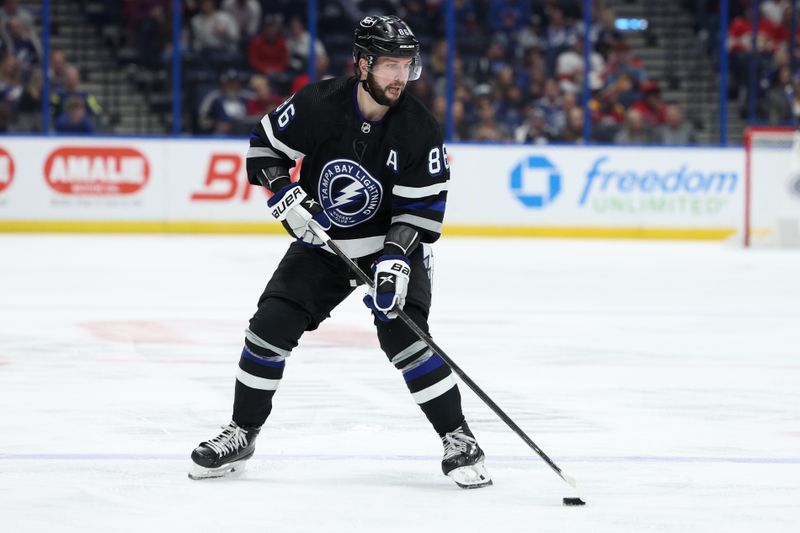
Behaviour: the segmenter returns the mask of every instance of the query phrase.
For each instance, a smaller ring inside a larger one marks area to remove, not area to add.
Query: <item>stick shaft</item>
[[[512,430],[535,452],[539,455],[552,470],[571,486],[575,487],[576,483],[573,478],[565,474],[547,454],[490,398],[433,340],[428,334],[424,331],[401,309],[394,309],[398,316],[426,345],[444,360],[455,374]],[[349,257],[343,252],[333,240],[329,238],[321,228],[317,229],[315,224],[310,224],[313,230],[326,244],[331,250],[345,262],[353,273],[371,289],[374,284],[373,280]]]

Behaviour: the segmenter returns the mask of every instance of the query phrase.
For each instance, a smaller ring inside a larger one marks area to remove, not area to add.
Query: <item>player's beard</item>
[[[391,107],[396,106],[399,102],[405,87],[405,83],[390,83],[384,89],[379,85],[372,73],[367,73],[367,77],[366,81],[369,88],[369,92],[372,98],[380,105]],[[400,89],[396,98],[392,98],[387,95],[388,89],[391,87],[395,87]]]

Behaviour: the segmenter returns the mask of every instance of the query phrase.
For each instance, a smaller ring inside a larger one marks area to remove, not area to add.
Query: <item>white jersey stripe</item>
[[[248,373],[239,368],[236,377],[237,380],[248,387],[259,390],[276,391],[281,380],[261,378]]]
[[[248,327],[245,331],[245,336],[247,340],[256,345],[260,347],[271,351],[284,358],[291,356],[291,351],[279,348],[264,340],[259,337]]]
[[[405,374],[411,371],[427,362],[430,358],[434,356],[434,352],[430,349],[428,349],[416,360],[410,363],[400,371]]]
[[[408,358],[424,349],[427,345],[421,340],[418,340],[413,343],[392,357],[390,362],[394,365],[396,365]]]
[[[441,191],[448,190],[449,181],[447,181],[423,187],[414,187],[395,185],[392,190],[393,195],[405,198],[422,198],[430,196],[438,195]]]
[[[412,394],[413,397],[417,404],[422,404],[444,394],[457,384],[452,374],[450,374],[438,382],[426,388]]]
[[[306,155],[301,152],[293,149],[278,139],[274,134],[271,123],[269,119],[269,115],[265,115],[261,121],[265,131],[272,146],[283,152],[289,157],[294,160],[297,160]]]
[[[256,147],[250,146],[246,155],[246,158],[251,159],[249,158],[269,157],[274,158],[283,159],[283,156],[274,150],[270,148],[266,147]]]
[[[374,236],[355,239],[335,239],[334,241],[337,245],[349,258],[359,258],[382,250],[384,245],[384,236]],[[329,247],[325,246],[324,249],[329,252],[333,253]]]
[[[437,233],[441,233],[442,229],[442,223],[426,218],[407,214],[403,214],[392,218],[391,222],[392,224],[400,222],[404,222],[416,227],[424,229]]]

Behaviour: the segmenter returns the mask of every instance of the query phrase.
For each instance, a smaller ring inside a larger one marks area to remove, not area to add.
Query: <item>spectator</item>
[[[599,142],[612,142],[615,136],[620,129],[625,117],[625,108],[619,103],[616,92],[612,87],[602,92],[596,97],[589,101],[589,105],[592,115],[592,135],[593,139]]]
[[[221,76],[219,88],[208,93],[201,102],[198,112],[200,127],[204,132],[218,134],[246,133],[248,129],[247,124],[247,106],[248,100],[252,100],[252,95],[244,92],[238,77],[238,73],[234,70],[228,70]]]
[[[81,88],[80,72],[74,65],[68,65],[64,71],[64,79],[62,88],[51,94],[51,103],[56,117],[60,116],[65,110],[65,106],[68,99],[72,96],[77,96],[84,100],[86,111],[94,117],[99,116],[102,111],[101,107],[94,96],[87,91]]]
[[[647,126],[641,112],[636,109],[629,109],[626,113],[626,117],[623,126],[614,139],[617,144],[648,144],[652,142],[651,131]]]
[[[311,38],[309,33],[305,28],[300,17],[295,16],[290,20],[289,27],[289,34],[286,40],[286,44],[289,56],[289,65],[292,70],[296,72],[301,72],[307,69],[310,47]],[[326,49],[318,37],[315,41],[315,57],[328,56]]]
[[[8,132],[11,123],[12,117],[12,111],[11,107],[8,103],[4,101],[0,101],[0,132]]]
[[[562,92],[582,93],[584,80],[584,43],[582,38],[575,38],[571,44],[570,48],[559,55],[556,64],[556,75]],[[603,85],[601,75],[604,68],[604,60],[599,53],[592,51],[590,55],[589,89],[593,92],[600,90]]]
[[[608,89],[614,92],[616,96],[616,98],[623,107],[628,108],[630,107],[640,99],[641,94],[634,80],[629,75],[625,74],[615,79],[614,82],[608,85]]]
[[[462,101],[454,99],[452,107],[453,126],[452,139],[458,141],[467,140],[469,136],[469,132],[465,121],[464,106]],[[446,121],[447,99],[443,96],[436,96],[433,101],[432,112],[438,121],[441,127],[443,135],[446,133]]]
[[[409,85],[407,90],[409,94],[413,94],[427,109],[431,109],[433,104],[434,96],[434,88],[431,80],[431,76],[427,75],[423,72],[422,76],[412,84]]]
[[[12,55],[6,55],[0,64],[0,101],[6,105],[9,112],[14,109],[23,91],[20,78],[21,78],[20,67],[18,60]]]
[[[515,22],[515,29],[520,28],[529,22],[532,14],[530,2],[525,0],[491,0],[488,15],[488,21],[490,29],[497,31],[503,30],[505,26],[504,19],[511,17]]]
[[[485,53],[473,59],[469,60],[465,66],[467,75],[472,78],[479,84],[490,82],[499,71],[508,64],[505,54],[505,49],[502,42],[497,39],[493,39]]]
[[[579,37],[575,27],[571,22],[567,21],[562,10],[559,6],[549,5],[546,10],[549,20],[544,36],[545,40],[545,47],[546,61],[548,68],[548,73],[555,73],[555,68],[556,58],[569,47],[571,43]]]
[[[404,10],[403,18],[414,31],[417,37],[424,41],[438,31],[441,32],[440,7],[436,3],[425,0],[405,0],[401,2],[394,0],[380,1],[362,0],[348,3],[357,4],[361,13],[387,13],[397,12],[399,8]]]
[[[34,18],[29,10],[20,6],[18,0],[4,0],[2,8],[0,8],[0,27],[4,28],[9,20],[15,17],[19,19],[29,31],[34,32],[36,28]]]
[[[169,0],[139,0],[133,3],[132,10],[130,14],[129,31],[131,42],[136,44],[139,52],[139,63],[150,68],[155,68],[164,61],[168,43],[171,43],[170,29],[168,24]]]
[[[39,62],[41,55],[41,44],[38,38],[28,26],[17,16],[13,16],[8,19],[4,25],[5,33],[5,46],[8,52],[16,57],[20,63],[21,67],[26,70]]]
[[[544,112],[547,129],[552,135],[557,136],[564,128],[566,124],[566,114],[563,99],[560,93],[558,85],[554,79],[550,78],[545,81],[544,86],[544,95],[534,103],[535,108],[540,109]]]
[[[285,39],[280,33],[280,22],[278,16],[266,16],[263,22],[261,32],[250,40],[248,47],[248,60],[250,65],[256,72],[268,74],[284,73],[287,69],[288,63],[288,51]]]
[[[425,69],[428,73],[432,74],[436,79],[445,78],[447,69],[447,42],[445,39],[441,39],[436,42],[432,53],[429,56],[426,62]]]
[[[727,45],[729,53],[729,61],[731,78],[733,83],[731,83],[729,97],[738,98],[740,86],[745,85],[749,76],[750,56],[754,51],[759,57],[758,63],[761,68],[768,63],[772,55],[782,43],[789,40],[788,30],[781,25],[773,22],[767,17],[760,17],[756,34],[756,50],[752,50],[752,24],[748,14],[733,18],[728,28],[728,36]]]
[[[517,82],[523,89],[526,100],[534,101],[543,96],[544,94],[545,83],[548,78],[546,72],[546,67],[542,56],[537,49],[533,48],[526,53],[526,58],[525,71],[518,73],[517,78]]]
[[[471,90],[473,81],[464,74],[464,64],[460,55],[455,54],[453,61],[453,74],[454,84],[457,88],[460,86],[466,89],[471,93]],[[434,80],[434,94],[442,96],[446,95],[447,89],[447,76],[443,75]]]
[[[625,40],[616,41],[610,53],[603,72],[602,78],[607,85],[615,83],[620,77],[629,77],[636,85],[647,80],[647,74],[640,59],[631,52],[630,46]]]
[[[656,83],[652,81],[648,81],[643,84],[641,90],[643,95],[642,99],[631,106],[631,108],[636,109],[642,113],[645,123],[649,126],[655,126],[665,123],[665,105],[660,95],[660,89]]]
[[[766,116],[769,124],[785,124],[791,122],[793,117],[793,113],[792,108],[796,99],[795,90],[795,85],[792,80],[791,68],[788,66],[784,66],[779,69],[776,83],[769,88],[766,95],[764,107],[766,108]]]
[[[665,117],[665,123],[659,126],[655,130],[655,142],[665,145],[690,145],[696,143],[696,137],[694,129],[691,124],[684,121],[682,110],[679,105],[673,103],[666,106]]]
[[[42,94],[43,88],[43,78],[41,69],[34,69],[31,73],[28,81],[23,91],[17,104],[17,114],[15,122],[15,129],[18,131],[28,132],[41,131]]]
[[[470,39],[474,39],[480,36],[483,31],[483,26],[479,23],[473,0],[454,0],[455,24],[457,40]],[[416,27],[412,23],[411,27]]]
[[[510,65],[505,65],[497,71],[494,77],[491,81],[491,86],[493,87],[493,91],[496,96],[500,97],[510,88],[516,85],[514,72],[514,68]]]
[[[760,6],[762,16],[766,19],[777,25],[782,24],[785,11],[790,9],[790,5],[789,0],[762,0]]]
[[[246,101],[246,115],[249,117],[255,117],[260,120],[264,115],[271,112],[281,104],[284,99],[283,97],[272,92],[271,86],[268,78],[263,75],[255,74],[250,79],[249,85],[253,95]]]
[[[593,41],[595,44],[595,50],[603,57],[604,61],[608,60],[612,52],[624,39],[623,34],[615,27],[616,15],[612,9],[606,8],[601,10],[599,18],[600,22],[600,28],[596,37]]]
[[[505,124],[501,123],[496,120],[496,113],[490,98],[486,96],[481,96],[478,101],[477,106],[477,115],[478,121],[472,128],[469,135],[471,140],[480,141],[491,141],[496,142],[512,140],[510,129]]]
[[[258,31],[259,27],[259,23],[262,19],[262,6],[258,0],[225,0],[222,5],[222,11],[228,13],[237,23],[241,38],[245,42],[255,35]]]
[[[77,95],[71,95],[66,102],[65,111],[56,119],[55,126],[55,131],[61,133],[90,134],[94,133],[95,129],[87,113],[87,107],[84,99]]]
[[[66,61],[66,57],[64,51],[60,49],[53,49],[50,58],[50,63],[48,73],[51,91],[57,91],[63,88],[64,80],[66,76],[66,69],[68,65]]]
[[[504,90],[498,107],[496,113],[499,120],[513,130],[520,126],[524,120],[523,107],[523,97],[521,89],[515,85],[511,85]]]
[[[193,16],[191,20],[191,25],[193,36],[193,50],[197,52],[210,51],[231,54],[236,52],[240,36],[238,25],[233,17],[227,13],[216,9],[214,0],[200,0],[200,12]]]
[[[577,106],[567,109],[567,119],[565,128],[557,138],[560,143],[581,144],[584,142],[583,129],[584,116],[583,109]]]
[[[326,53],[316,56],[316,78],[319,80],[333,78],[328,72],[330,61]],[[305,70],[295,78],[292,84],[291,91],[292,94],[296,92],[301,88],[310,82],[308,70]]]
[[[552,138],[548,130],[544,111],[540,109],[535,108],[529,111],[528,119],[520,126],[516,129],[514,135],[516,142],[528,144],[546,144],[550,142]]]

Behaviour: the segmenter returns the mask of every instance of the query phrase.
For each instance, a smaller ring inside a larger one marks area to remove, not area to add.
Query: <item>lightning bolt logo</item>
[[[319,180],[317,184],[318,200],[328,214],[333,224],[342,228],[347,228],[355,226],[373,217],[380,209],[383,196],[383,186],[380,180],[375,178],[363,167],[358,162],[348,159],[335,159],[327,162],[319,172]]]
[[[352,182],[342,189],[333,203],[331,207],[336,208],[348,204],[357,196],[361,193],[363,186],[357,182]]]

